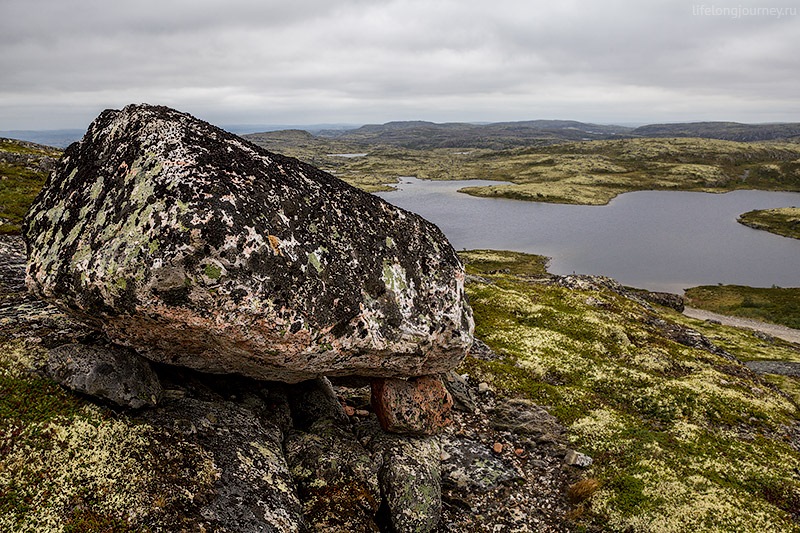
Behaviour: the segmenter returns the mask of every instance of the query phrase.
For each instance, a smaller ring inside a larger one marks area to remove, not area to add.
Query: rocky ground
[[[233,376],[216,376],[155,364],[161,390],[158,405],[131,409],[56,386],[46,375],[51,350],[71,342],[107,349],[106,340],[23,291],[24,248],[18,237],[0,239],[0,390],[0,449],[0,531],[238,531],[570,531],[568,490],[580,479],[592,459],[569,448],[565,429],[546,409],[526,399],[498,395],[493,388],[466,375],[451,374],[448,382],[457,404],[450,426],[438,437],[405,437],[383,433],[371,411],[368,382],[342,378],[333,382],[332,391],[324,380],[291,386]],[[499,357],[481,343],[472,355],[488,362]]]

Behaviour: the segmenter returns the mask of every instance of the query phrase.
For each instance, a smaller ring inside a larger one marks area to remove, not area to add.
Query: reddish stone
[[[383,429],[388,432],[418,435],[433,435],[452,422],[449,417],[453,405],[453,400],[440,378],[432,376],[423,376],[405,380],[390,378],[372,380],[372,405]]]

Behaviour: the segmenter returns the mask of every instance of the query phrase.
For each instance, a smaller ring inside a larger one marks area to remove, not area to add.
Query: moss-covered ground
[[[738,218],[738,222],[753,228],[768,231],[779,235],[796,239],[800,239],[800,208],[796,207],[788,207],[784,208],[779,208],[760,210],[755,210],[744,213]]]
[[[191,444],[176,441],[162,432],[97,405],[29,372],[32,357],[36,358],[41,348],[21,341],[0,341],[0,531],[20,533],[75,532],[135,532],[179,530],[185,525],[191,528],[194,495],[210,490],[217,474],[211,456]]]
[[[56,158],[61,154],[58,150],[8,139],[0,139],[0,234],[10,234],[19,233],[20,225],[25,214],[44,183],[47,173],[36,164],[41,158]]]
[[[770,322],[793,328],[800,329],[800,288],[758,288],[735,285],[712,285],[695,287],[685,290],[686,305],[726,315],[731,315]]]
[[[800,452],[797,439],[798,407],[796,400],[755,375],[734,359],[672,341],[664,333],[664,327],[680,317],[676,312],[650,309],[615,292],[603,290],[577,290],[496,269],[473,269],[481,253],[466,254],[468,271],[479,276],[468,283],[468,294],[475,313],[477,335],[502,357],[495,361],[467,358],[461,370],[509,395],[523,395],[547,407],[568,426],[575,447],[595,458],[586,478],[599,480],[600,487],[573,515],[579,529],[610,531],[729,531],[733,532],[800,531],[797,514],[800,509]],[[768,348],[755,346],[761,341],[737,337],[725,346],[738,359],[760,358]],[[721,340],[736,330],[705,323],[705,333]],[[497,263],[501,252],[492,252],[486,262]],[[781,346],[788,353],[798,347]]]

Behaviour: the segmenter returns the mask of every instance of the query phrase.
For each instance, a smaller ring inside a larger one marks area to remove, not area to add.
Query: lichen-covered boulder
[[[103,112],[91,125],[82,141],[69,147],[29,211],[23,230],[28,250],[27,284],[29,289],[152,360],[218,373],[238,373],[257,378],[295,382],[324,375],[413,376],[446,372],[460,362],[472,340],[473,320],[463,292],[464,266],[436,226],[297,160],[274,154],[190,116],[164,107],[139,105]]]

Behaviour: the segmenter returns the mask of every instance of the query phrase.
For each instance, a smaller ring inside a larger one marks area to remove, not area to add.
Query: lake
[[[622,194],[605,206],[578,206],[471,197],[456,191],[461,187],[499,184],[486,181],[427,181],[403,177],[397,191],[377,194],[387,201],[421,215],[439,226],[456,249],[504,249],[551,256],[550,271],[557,274],[579,273],[610,276],[627,285],[654,290],[679,293],[690,286],[720,283],[767,287],[774,285],[785,287],[800,287],[800,241],[749,228],[736,222],[737,216],[749,210],[800,205],[800,193],[757,191],[738,191],[722,194],[664,191],[642,191]]]

